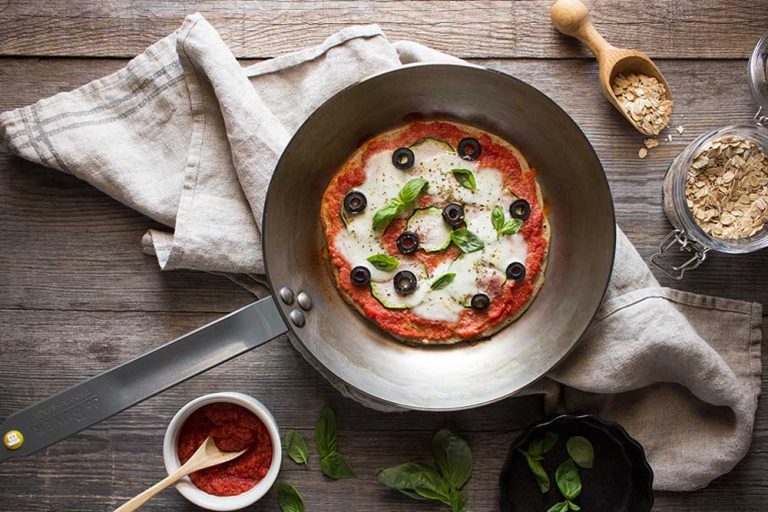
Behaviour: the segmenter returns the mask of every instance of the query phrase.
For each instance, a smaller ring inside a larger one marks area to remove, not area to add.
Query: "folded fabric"
[[[162,269],[186,268],[255,276],[263,272],[260,245],[260,229],[265,195],[273,168],[290,137],[311,112],[331,95],[371,74],[412,62],[459,60],[412,42],[389,43],[377,26],[351,27],[340,31],[318,46],[242,68],[214,29],[198,14],[189,16],[180,29],[148,48],[120,71],[79,88],[0,115],[0,134],[4,148],[26,159],[78,176],[120,201],[167,226],[168,230],[149,230],[143,240],[145,251],[156,255]],[[619,229],[615,268],[604,304],[578,346],[562,365],[523,393],[546,393],[547,403],[561,410],[593,412],[624,425],[644,446],[656,476],[656,489],[689,490],[701,487],[732,468],[749,449],[760,386],[761,305],[692,294],[661,288],[630,242]],[[332,376],[322,372],[339,390],[372,407],[385,408],[368,397],[357,395]]]

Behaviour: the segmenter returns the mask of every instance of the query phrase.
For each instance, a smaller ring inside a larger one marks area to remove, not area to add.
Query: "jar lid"
[[[761,107],[761,116],[768,116],[768,34],[765,34],[758,42],[751,56],[749,63],[749,79],[753,95],[759,107]]]

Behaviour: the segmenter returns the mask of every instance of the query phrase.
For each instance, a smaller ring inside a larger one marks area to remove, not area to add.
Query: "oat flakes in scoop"
[[[644,133],[651,135],[658,135],[669,123],[669,119],[672,109],[672,101],[665,99],[667,92],[665,86],[654,77],[632,73],[628,75],[619,74],[612,81],[612,90],[622,108],[637,124]]]
[[[686,202],[697,223],[705,232],[711,236],[723,239],[739,239],[754,236],[764,227],[768,218],[768,157],[754,141],[737,137],[723,137],[712,141],[701,149],[694,158],[686,179]]]

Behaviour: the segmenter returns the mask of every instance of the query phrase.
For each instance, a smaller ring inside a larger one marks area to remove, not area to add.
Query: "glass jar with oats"
[[[675,279],[682,279],[685,272],[694,269],[704,262],[709,251],[737,254],[751,252],[768,247],[768,33],[758,43],[749,62],[750,81],[758,109],[753,123],[723,127],[699,136],[673,160],[665,177],[663,187],[664,210],[674,228],[661,243],[659,251],[650,258],[653,264]]]

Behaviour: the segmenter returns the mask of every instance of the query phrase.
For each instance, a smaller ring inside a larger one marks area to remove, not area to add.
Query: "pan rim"
[[[270,200],[274,192],[272,185],[274,178],[295,138],[319,113],[325,106],[359,85],[386,75],[394,74],[415,68],[467,68],[495,74],[522,86],[552,105],[577,131],[586,143],[600,171],[600,179],[607,192],[612,229],[609,235],[611,253],[599,300],[588,320],[575,331],[581,331],[563,355],[552,362],[547,369],[535,377],[528,379],[514,391],[500,393],[480,402],[449,407],[432,407],[409,403],[398,402],[365,390],[348,382],[335,371],[320,361],[306,346],[302,340],[301,334],[297,332],[284,308],[278,307],[279,314],[288,327],[288,336],[294,336],[304,349],[298,352],[316,369],[322,368],[345,386],[384,405],[401,409],[431,412],[448,412],[472,409],[489,405],[514,396],[527,387],[545,377],[572,353],[597,315],[607,292],[615,263],[616,242],[617,242],[615,205],[605,169],[595,149],[580,126],[559,104],[535,87],[522,80],[502,71],[469,63],[427,63],[406,64],[395,68],[370,75],[342,89],[327,99],[308,116],[294,133],[279,158],[268,186],[262,219],[262,253],[267,281],[271,295],[278,305],[279,301],[272,282],[266,250],[268,243],[267,230],[263,227],[267,225]],[[335,383],[330,383],[338,389]],[[489,342],[493,339],[482,342]]]

